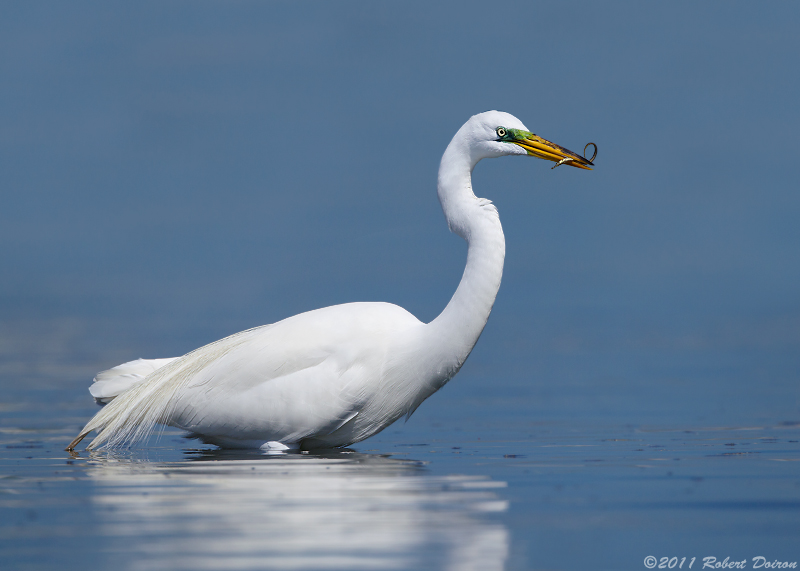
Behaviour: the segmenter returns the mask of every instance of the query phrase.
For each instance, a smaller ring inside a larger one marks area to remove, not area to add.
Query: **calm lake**
[[[265,570],[631,571],[650,569],[772,568],[800,562],[800,207],[796,152],[800,120],[800,2],[539,3],[518,1],[294,2],[60,2],[0,2],[0,571]],[[472,115],[493,109],[512,113],[534,133],[579,153],[591,140],[599,150],[592,172],[524,157],[483,160],[473,171],[473,189],[498,207],[507,243],[503,282],[487,327],[460,373],[410,417],[350,449],[316,454],[264,455],[216,451],[170,428],[129,450],[66,453],[64,448],[98,409],[87,390],[95,373],[134,359],[175,357],[236,332],[317,308],[355,301],[394,302],[428,323],[446,306],[464,271],[465,242],[448,231],[437,197],[437,168],[450,139]]]
[[[67,340],[59,350],[52,332],[49,353],[36,346],[24,352],[25,334],[5,341],[23,357],[5,360],[0,431],[0,555],[4,569],[407,569],[498,570],[645,569],[645,557],[674,558],[673,567],[700,569],[704,557],[752,562],[758,556],[791,563],[800,557],[800,423],[795,416],[769,417],[769,409],[788,410],[776,386],[740,404],[740,393],[752,390],[748,361],[760,355],[692,354],[702,375],[717,375],[721,359],[740,364],[744,373],[731,375],[726,395],[710,396],[687,385],[702,382],[694,371],[663,380],[670,354],[648,356],[652,377],[594,378],[594,387],[580,380],[602,364],[603,351],[581,356],[562,386],[470,366],[419,409],[407,424],[400,422],[352,449],[318,454],[267,455],[217,450],[168,429],[131,450],[66,453],[63,448],[96,409],[87,391],[86,363],[67,360],[69,350],[87,356]],[[791,367],[795,356],[786,354],[782,365]],[[70,371],[70,378],[58,378],[57,369]]]

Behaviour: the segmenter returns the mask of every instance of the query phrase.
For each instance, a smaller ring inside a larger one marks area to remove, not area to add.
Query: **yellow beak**
[[[592,162],[596,155],[597,146],[590,142],[587,146],[591,145],[595,146],[595,153],[592,157],[592,159],[588,159],[532,133],[520,130],[514,130],[513,137],[510,141],[518,145],[527,151],[528,155],[543,159],[552,161],[558,163],[551,168],[555,168],[563,164],[587,170],[591,170]]]

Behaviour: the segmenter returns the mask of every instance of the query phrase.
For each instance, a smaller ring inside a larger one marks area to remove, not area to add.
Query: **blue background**
[[[4,3],[0,8],[0,381],[7,403],[38,402],[36,422],[58,427],[65,444],[94,411],[86,388],[95,372],[131,359],[176,356],[232,333],[330,304],[371,300],[397,303],[427,322],[443,309],[461,278],[467,247],[446,229],[435,192],[440,155],[457,129],[473,114],[494,108],[515,114],[535,133],[580,153],[589,140],[598,144],[597,169],[587,172],[518,157],[484,161],[474,170],[474,191],[497,204],[508,242],[503,284],[485,332],[459,376],[422,406],[394,438],[430,442],[463,425],[489,439],[517,435],[531,443],[573,430],[590,439],[632,431],[766,428],[796,431],[800,418],[800,198],[797,181],[800,82],[797,3],[693,2],[672,3],[282,2]],[[781,488],[768,487],[773,463],[706,468],[700,452],[697,474],[717,474],[723,509],[700,503],[696,528],[679,505],[672,535],[659,544],[655,514],[640,537],[675,552],[727,517],[738,530],[709,534],[710,546],[734,546],[746,536],[787,547],[782,560],[791,560],[800,482],[785,463]],[[519,547],[534,523],[519,506],[539,508],[538,480],[497,470],[492,477],[508,480],[520,500],[503,522],[515,537],[510,550],[519,569],[544,552],[554,569],[570,549],[571,534],[537,535],[538,549]],[[625,553],[630,527],[600,536],[594,518],[579,538],[609,547],[604,566],[576,554],[575,568],[638,568],[648,551]],[[647,480],[639,492],[628,486],[626,468],[607,494],[622,501],[671,501],[668,492]],[[68,399],[87,407],[73,416],[48,416]],[[591,497],[593,476],[570,477]],[[776,509],[783,520],[779,532],[768,526]],[[384,435],[360,448],[387,447]],[[758,508],[763,527],[747,527]],[[712,549],[685,554],[726,556]],[[771,504],[746,504],[769,495]]]
[[[532,131],[579,152],[589,140],[599,145],[596,171],[584,172],[517,158],[483,161],[475,171],[475,193],[497,202],[509,248],[504,280],[490,324],[459,379],[460,391],[482,391],[480,372],[491,371],[539,404],[565,384],[595,392],[598,407],[634,421],[673,415],[678,405],[709,421],[710,413],[795,419],[798,411],[800,202],[795,175],[798,124],[797,7],[790,3],[762,6],[746,3],[585,3],[567,7],[542,3],[144,3],[4,4],[0,21],[0,186],[4,191],[0,217],[0,311],[4,367],[18,371],[65,359],[84,364],[86,373],[130,358],[175,356],[233,332],[326,305],[367,299],[398,303],[425,321],[438,315],[459,282],[466,246],[446,230],[434,189],[440,153],[460,125],[473,113],[495,108],[516,114]],[[602,383],[624,388],[621,395],[608,395]],[[600,402],[607,395],[631,400],[627,404]]]

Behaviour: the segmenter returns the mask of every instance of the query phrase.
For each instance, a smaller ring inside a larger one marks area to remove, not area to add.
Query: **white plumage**
[[[85,427],[67,449],[71,449],[93,429],[99,433],[89,447],[124,445],[145,437],[159,423],[186,429],[208,442],[226,447],[307,448],[345,446],[368,438],[404,415],[411,415],[421,402],[446,383],[462,366],[485,326],[501,281],[505,244],[498,214],[491,202],[473,195],[470,172],[481,158],[527,154],[587,169],[591,162],[528,132],[519,120],[509,114],[493,111],[473,116],[457,133],[442,156],[438,185],[439,197],[449,228],[469,242],[467,264],[459,287],[444,311],[427,325],[400,307],[386,303],[356,303],[334,306],[300,314],[276,323],[241,332],[198,349],[179,358],[132,361],[99,374],[89,391],[101,402],[109,402]]]
[[[140,359],[133,361],[127,362],[102,372],[98,373],[89,389],[90,393],[99,404],[107,404],[122,392],[138,383],[156,370],[178,358],[146,359]]]

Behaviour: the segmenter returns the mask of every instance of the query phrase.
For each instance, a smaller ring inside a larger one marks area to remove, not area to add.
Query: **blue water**
[[[706,558],[800,562],[800,200],[794,154],[800,125],[799,6],[730,2],[549,4],[517,2],[170,3],[142,1],[133,4],[40,2],[0,4],[0,569],[374,569],[639,570],[650,556],[668,566],[699,569]],[[96,372],[135,358],[175,357],[224,336],[319,307],[354,301],[392,301],[428,322],[446,305],[463,271],[465,247],[446,227],[434,192],[438,162],[449,140],[470,115],[490,109],[512,112],[537,134],[579,152],[589,140],[598,144],[597,168],[589,173],[523,158],[483,161],[473,172],[474,191],[497,204],[508,243],[503,283],[486,330],[460,374],[411,417],[347,451],[319,455],[257,456],[217,452],[170,430],[129,451],[67,454],[62,449],[97,410],[86,388]]]
[[[643,569],[646,556],[690,558],[797,560],[797,539],[800,535],[800,423],[793,417],[766,423],[757,406],[744,424],[712,423],[732,413],[714,414],[685,396],[669,398],[668,391],[647,390],[657,401],[635,415],[624,383],[598,379],[604,389],[586,390],[578,384],[524,389],[522,382],[472,372],[457,378],[423,406],[407,424],[399,423],[350,450],[315,454],[271,455],[222,451],[187,439],[172,428],[131,450],[72,454],[61,450],[95,409],[80,379],[65,383],[47,381],[47,372],[4,374],[0,456],[0,550],[5,568],[14,569],[359,569]],[[674,413],[645,421],[651,410],[674,406]]]

